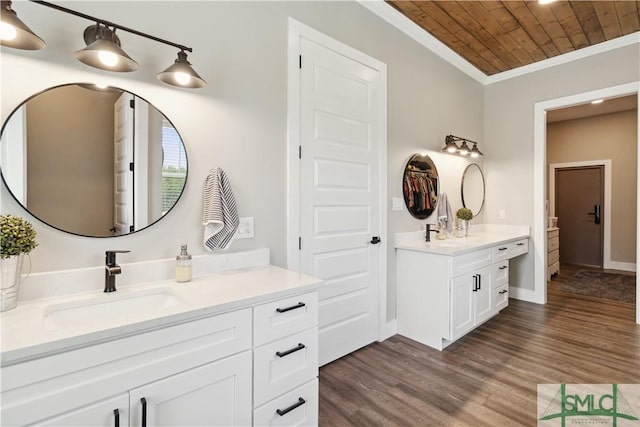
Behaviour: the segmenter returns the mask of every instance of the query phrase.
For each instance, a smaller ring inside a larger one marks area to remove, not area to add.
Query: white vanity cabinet
[[[469,242],[460,250],[451,243],[419,243],[410,241],[396,244],[397,256],[397,284],[398,288],[397,309],[398,333],[422,343],[441,350],[473,329],[497,314],[508,305],[509,259],[528,252],[528,238],[494,239],[487,245],[487,239],[478,238],[479,243],[476,248]]]
[[[38,425],[53,426],[241,426],[274,424],[291,425],[317,425],[318,374],[317,351],[318,297],[316,291],[300,293],[291,292],[280,298],[253,298],[249,304],[236,303],[233,310],[148,328],[143,332],[11,364],[2,367],[2,408],[0,414],[0,424],[4,426]]]

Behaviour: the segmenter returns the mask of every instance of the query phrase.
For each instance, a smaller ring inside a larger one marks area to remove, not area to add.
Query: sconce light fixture
[[[206,86],[206,82],[195,71],[187,60],[187,52],[193,52],[192,48],[169,41],[120,25],[44,1],[36,0],[29,0],[34,3],[89,20],[97,23],[86,28],[83,34],[84,39],[87,46],[76,52],[76,59],[85,64],[103,70],[121,72],[131,72],[138,69],[138,64],[122,49],[120,41],[116,34],[116,29],[178,48],[178,59],[170,66],[156,76],[159,80],[172,86],[188,88],[200,88]],[[0,25],[0,43],[5,46],[21,49],[42,49],[45,43],[28,28],[11,8],[11,1],[2,1],[2,13]],[[13,42],[4,39],[6,33],[9,38],[14,32],[27,42]]]
[[[12,1],[0,1],[1,8],[0,13],[0,45],[23,50],[39,50],[45,47],[45,42],[39,37],[18,17],[16,12],[12,8]]]
[[[484,154],[477,148],[478,143],[470,140],[452,135],[447,135],[445,138],[445,145],[441,151],[446,152],[453,154],[458,154],[462,156],[469,156],[473,158],[476,158]],[[458,146],[457,142],[461,142],[460,146]],[[472,147],[468,146],[472,143]]]

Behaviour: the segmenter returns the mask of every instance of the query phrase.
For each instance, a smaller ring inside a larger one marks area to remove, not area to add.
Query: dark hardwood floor
[[[398,335],[380,343],[375,343],[320,368],[320,426],[536,426],[537,384],[640,383],[640,325],[635,324],[635,304],[561,292],[558,285],[576,270],[573,266],[563,266],[559,275],[548,283],[548,304],[542,305],[514,300],[501,313],[441,352]]]

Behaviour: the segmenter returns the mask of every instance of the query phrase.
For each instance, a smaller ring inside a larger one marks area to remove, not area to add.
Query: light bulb
[[[460,150],[459,154],[462,156],[466,156],[468,153],[468,151],[466,150]]]
[[[457,149],[454,145],[450,145],[452,146],[448,147],[446,151],[449,153],[454,153],[458,150]]]
[[[473,152],[473,150],[470,155],[470,157],[475,158],[479,157],[479,154],[477,152]]]
[[[0,22],[0,40],[13,40],[17,37],[17,32],[14,26],[11,25],[4,22]]]
[[[98,55],[99,60],[105,65],[111,67],[115,66],[118,62],[118,57],[115,53],[106,51],[100,51]]]
[[[174,75],[176,82],[182,85],[186,85],[191,81],[191,77],[189,74],[182,72],[175,72]]]

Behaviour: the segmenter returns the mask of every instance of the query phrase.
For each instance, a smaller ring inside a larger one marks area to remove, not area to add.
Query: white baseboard
[[[530,302],[537,303],[541,303],[536,297],[535,291],[530,289],[526,289],[510,286],[509,289],[509,297],[515,299]]]
[[[397,319],[393,319],[388,321],[387,322],[381,332],[380,330],[380,336],[378,340],[378,342],[384,341],[385,340],[397,334]]]
[[[604,264],[604,268],[607,269],[611,269],[632,272],[636,272],[636,264],[634,263],[619,262],[613,261],[606,261]]]

